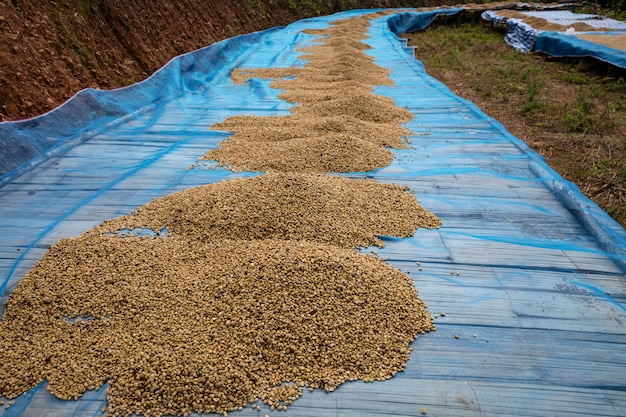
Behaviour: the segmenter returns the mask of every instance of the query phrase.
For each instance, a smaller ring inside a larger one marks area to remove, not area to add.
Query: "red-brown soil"
[[[251,10],[245,1],[191,0],[177,2],[164,0],[151,1],[125,0],[42,2],[31,0],[0,1],[0,122],[35,116],[56,107],[80,90],[88,87],[108,89],[121,87],[144,79],[175,56],[241,33],[250,32],[288,23],[296,17],[270,4],[267,9]]]
[[[358,8],[381,7],[399,7],[413,2],[397,0],[367,0],[351,1],[329,0],[152,0],[70,0],[66,1],[0,0],[0,121],[14,120],[36,116],[56,107],[82,89],[89,87],[107,89],[122,87],[144,79],[176,56],[237,35],[288,24],[302,18],[333,13],[341,10],[342,5]],[[432,0],[423,0],[420,5],[436,6]]]

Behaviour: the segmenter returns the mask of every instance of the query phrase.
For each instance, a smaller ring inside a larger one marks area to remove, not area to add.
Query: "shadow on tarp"
[[[92,89],[82,90],[62,105],[47,113],[30,119],[0,123],[0,186],[36,165],[50,155],[60,151],[67,146],[71,146],[136,114],[150,110],[162,103],[167,102],[182,96],[187,92],[199,90],[210,84],[216,68],[222,68],[240,58],[247,47],[256,44],[265,34],[283,29],[280,27],[244,35],[222,41],[192,52],[174,58],[162,68],[145,80],[127,87],[107,91]]]

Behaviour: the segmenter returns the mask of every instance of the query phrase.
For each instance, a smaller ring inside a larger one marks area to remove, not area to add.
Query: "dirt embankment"
[[[246,33],[283,25],[305,17],[334,13],[344,8],[399,7],[413,2],[394,0],[186,0],[182,1],[164,0],[72,0],[66,1],[0,0],[0,121],[14,120],[36,116],[54,108],[82,89],[87,87],[109,89],[121,87],[144,79],[177,55],[197,49],[223,39]]]
[[[53,2],[41,2],[33,0],[0,1],[0,121],[35,116],[56,107],[81,89],[89,87],[109,89],[124,86],[144,79],[175,56],[238,34],[287,23],[295,18],[287,12],[271,7],[252,10],[245,1],[193,0],[178,2],[163,0],[150,1],[130,0],[77,0]]]

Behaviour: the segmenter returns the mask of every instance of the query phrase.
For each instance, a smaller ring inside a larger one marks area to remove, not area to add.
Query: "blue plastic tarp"
[[[583,14],[575,13],[565,10],[537,11],[526,11],[521,13],[528,16],[544,19],[548,22],[558,24],[563,27],[563,31],[552,31],[538,30],[518,18],[506,18],[498,14],[497,10],[489,10],[482,13],[481,17],[496,24],[506,24],[505,42],[519,51],[527,53],[533,51],[545,53],[555,57],[590,57],[606,62],[620,68],[626,68],[626,51],[609,47],[596,42],[582,39],[576,36],[583,34],[591,34],[601,36],[622,36],[626,34],[626,23],[592,14]],[[583,23],[593,28],[607,30],[584,32],[576,31],[571,25]]]
[[[463,8],[456,7],[447,9],[443,8],[417,14],[409,12],[401,12],[397,13],[388,21],[389,29],[392,32],[396,34],[400,34],[412,32],[427,28],[437,17],[444,16],[453,16],[463,11]]]
[[[404,12],[372,21],[367,40],[376,63],[391,70],[394,86],[376,87],[376,94],[387,95],[416,116],[407,126],[414,132],[409,149],[395,150],[392,164],[377,171],[345,175],[405,185],[416,194],[422,205],[442,219],[441,229],[420,229],[413,237],[402,239],[385,238],[385,248],[376,250],[380,256],[412,277],[437,324],[437,331],[418,337],[405,370],[386,382],[347,382],[331,393],[307,392],[289,407],[290,416],[416,416],[424,407],[429,415],[464,416],[468,415],[515,416],[573,415],[616,416],[626,414],[626,275],[626,231],[551,169],[540,156],[472,103],[458,97],[427,73],[397,33],[430,21],[431,15]],[[331,20],[361,15],[371,11],[353,11],[331,16],[300,21],[286,27],[236,38],[175,59],[149,81],[115,92],[119,98],[113,112],[102,117],[89,110],[81,122],[80,107],[70,107],[78,114],[66,124],[53,112],[40,119],[28,121],[43,139],[52,131],[56,144],[65,143],[7,176],[0,189],[0,286],[3,303],[24,275],[52,244],[65,237],[74,236],[110,218],[125,214],[155,198],[195,186],[255,173],[235,173],[206,163],[187,170],[228,135],[209,127],[233,115],[248,114],[272,116],[289,114],[290,104],[279,100],[268,80],[254,79],[244,85],[234,85],[228,77],[233,68],[262,68],[304,65],[299,48],[317,37],[301,33],[306,29],[327,27]],[[48,394],[45,382],[17,399],[12,407],[0,409],[0,416],[99,416],[107,401],[104,389],[86,394],[79,401],[61,401]],[[232,416],[256,416],[260,413],[248,407]],[[274,413],[264,405],[260,415]]]
[[[616,49],[569,34],[558,32],[543,32],[535,39],[535,50],[556,57],[585,57],[594,58],[613,65],[620,68],[626,69],[626,51]],[[594,32],[593,35],[602,36],[621,36],[626,35],[626,31],[622,32],[611,32],[605,33]]]
[[[22,169],[28,169],[42,157],[47,157],[46,151],[82,140],[108,128],[113,124],[123,122],[126,118],[143,111],[148,111],[159,104],[201,89],[211,84],[214,76],[228,76],[214,70],[216,68],[233,69],[245,56],[245,51],[259,42],[266,35],[281,28],[276,28],[266,31],[239,36],[175,58],[146,80],[128,87],[110,91],[87,89],[81,91],[61,106],[41,116],[26,120],[0,123],[0,183],[9,177],[19,174],[21,165],[26,164]]]
[[[497,11],[487,10],[481,14],[481,18],[485,20],[491,21],[496,24],[505,24],[506,26],[505,42],[510,46],[521,52],[527,53],[533,50],[536,39],[540,31],[534,29],[529,25],[525,23],[520,19],[511,18],[507,19],[499,15]]]

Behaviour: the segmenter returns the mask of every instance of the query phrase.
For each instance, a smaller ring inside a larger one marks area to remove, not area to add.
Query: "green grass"
[[[554,59],[535,53],[523,54],[505,44],[503,31],[484,25],[470,22],[456,26],[436,25],[409,36],[409,44],[415,47],[415,57],[423,62],[427,72],[449,86],[456,94],[474,101],[488,114],[497,119],[515,135],[527,141],[529,145],[543,155],[551,166],[567,179],[575,182],[588,197],[597,203],[625,227],[626,225],[626,122],[626,73],[601,63],[575,59]]]
[[[580,91],[578,96],[569,108],[565,116],[564,121],[565,123],[572,132],[585,132],[596,125],[599,121],[595,115],[594,111],[596,107],[594,103],[591,101],[590,97],[586,96],[584,91]]]

